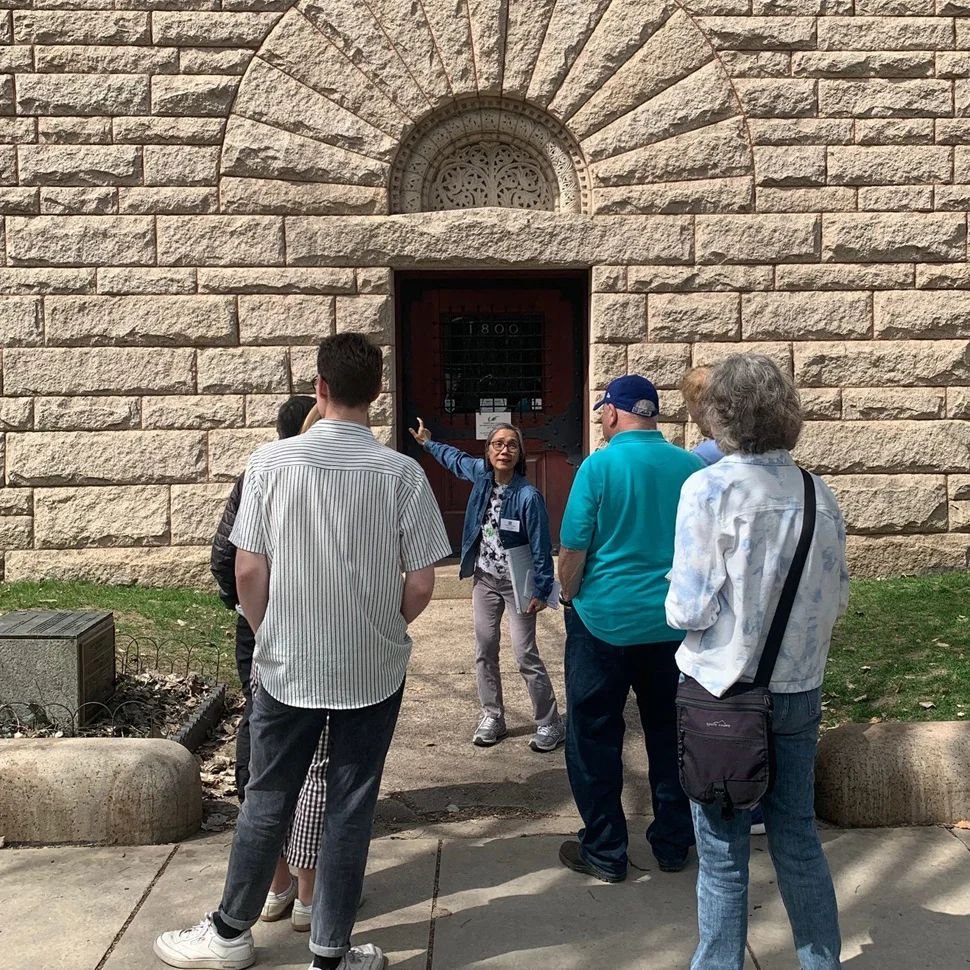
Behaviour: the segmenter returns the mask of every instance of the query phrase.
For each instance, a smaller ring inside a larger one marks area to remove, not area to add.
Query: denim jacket
[[[548,515],[542,494],[523,476],[516,473],[504,491],[500,522],[519,522],[519,532],[499,527],[499,534],[503,547],[507,549],[528,544],[532,552],[534,575],[534,595],[538,600],[546,601],[553,590],[553,570]],[[461,548],[460,578],[473,576],[477,559],[483,523],[494,484],[494,475],[483,458],[475,458],[455,447],[430,440],[423,447],[444,467],[458,478],[474,483],[465,512]]]

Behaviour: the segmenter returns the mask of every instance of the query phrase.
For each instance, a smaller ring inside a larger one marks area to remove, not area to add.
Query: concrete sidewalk
[[[523,970],[534,967],[546,970],[686,970],[696,938],[694,888],[696,865],[677,875],[659,874],[641,839],[632,855],[637,865],[625,884],[610,886],[565,870],[555,858],[561,836],[572,828],[559,822],[493,821],[428,827],[374,840],[356,940],[381,945],[395,970]],[[218,902],[228,854],[227,835],[192,840],[175,847],[7,849],[0,852],[0,970],[161,970],[150,944],[160,930],[190,925]],[[970,966],[970,837],[939,828],[824,832],[826,848],[837,881],[848,970],[956,970]],[[790,970],[795,964],[787,923],[774,883],[764,838],[756,838],[753,845],[749,969]],[[307,970],[306,938],[284,923],[257,925],[258,967]]]

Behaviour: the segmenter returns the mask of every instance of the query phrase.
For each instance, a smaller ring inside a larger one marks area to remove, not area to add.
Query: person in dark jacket
[[[255,635],[240,610],[235,577],[236,548],[229,539],[240,503],[244,476],[240,475],[233,487],[212,543],[210,562],[211,571],[218,585],[220,598],[227,607],[237,613],[235,644],[236,666],[245,700],[244,713],[237,730],[236,753],[236,785],[240,803],[244,798],[245,786],[248,781],[250,744],[249,719],[252,702],[251,682]],[[290,438],[299,434],[304,420],[315,404],[315,398],[308,396],[295,396],[288,399],[280,406],[277,416],[276,428],[279,439]]]
[[[503,613],[508,610],[513,651],[532,701],[537,727],[529,747],[538,752],[553,751],[565,742],[565,732],[551,682],[536,644],[536,614],[545,608],[553,590],[553,567],[548,515],[542,494],[525,478],[526,460],[523,436],[512,424],[496,424],[485,443],[485,458],[475,458],[457,448],[435,441],[419,417],[417,430],[409,429],[416,441],[445,468],[460,479],[473,483],[466,510],[462,538],[460,578],[473,577],[473,610],[476,644],[477,682],[482,711],[472,742],[481,747],[493,746],[507,735],[499,664],[500,626]],[[532,552],[534,592],[525,614],[517,613],[506,550],[527,544]]]

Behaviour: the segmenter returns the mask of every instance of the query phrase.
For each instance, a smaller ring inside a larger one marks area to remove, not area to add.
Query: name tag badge
[[[500,529],[503,530],[517,533],[520,532],[520,521],[506,518],[500,518]]]

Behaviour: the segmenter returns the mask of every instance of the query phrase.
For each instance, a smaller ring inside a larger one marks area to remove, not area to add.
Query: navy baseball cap
[[[606,404],[611,404],[618,409],[648,418],[657,417],[659,413],[659,395],[654,385],[644,377],[637,375],[626,375],[614,379],[610,382],[602,399],[593,405],[594,411]]]

